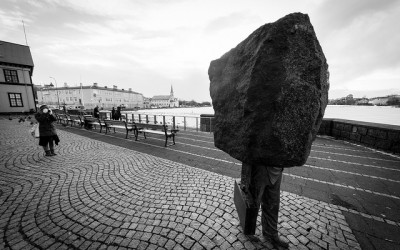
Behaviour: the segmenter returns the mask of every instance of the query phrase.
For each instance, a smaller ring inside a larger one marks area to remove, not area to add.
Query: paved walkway
[[[196,167],[180,163],[189,159],[167,160],[177,156],[182,149],[177,145],[168,149],[152,146],[152,152],[159,150],[161,158],[137,150],[148,151],[145,144],[149,141],[138,142],[135,147],[125,146],[128,140],[117,139],[125,145],[119,146],[71,133],[66,129],[59,129],[61,144],[56,148],[59,155],[50,158],[44,156],[36,141],[27,134],[30,124],[0,119],[0,220],[0,249],[178,249],[272,249],[272,245],[261,236],[259,224],[255,237],[242,235],[233,202],[233,177],[216,173],[219,169],[209,169],[206,163],[195,163]],[[343,213],[350,212],[370,216],[366,213],[283,191],[279,227],[280,231],[290,244],[290,249],[361,249],[359,244]],[[230,159],[211,154],[203,155],[198,147],[197,152],[184,151],[195,161],[198,157],[233,165],[232,174],[239,165]],[[393,222],[395,227],[399,226],[397,222],[383,219],[384,224]],[[286,178],[296,178],[296,173],[287,173]],[[155,145],[162,142],[154,138]]]

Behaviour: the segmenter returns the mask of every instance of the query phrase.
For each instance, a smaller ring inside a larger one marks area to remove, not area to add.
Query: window
[[[10,105],[12,107],[23,107],[22,97],[20,93],[8,93]]]
[[[17,72],[16,70],[12,70],[4,69],[4,74],[6,82],[13,83],[19,83],[18,78]]]

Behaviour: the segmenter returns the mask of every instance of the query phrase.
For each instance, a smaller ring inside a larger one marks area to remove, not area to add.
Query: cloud
[[[25,44],[25,39],[22,20],[26,27],[32,20],[28,17],[24,16],[24,12],[19,8],[14,7],[10,2],[0,2],[0,18],[1,30],[0,39],[7,41],[16,43]]]
[[[361,88],[370,90],[375,89],[381,84],[382,88],[392,88],[396,86],[394,80],[387,80],[385,76],[399,71],[400,67],[400,34],[398,26],[398,13],[400,13],[400,5],[398,1],[386,0],[388,1],[354,0],[345,2],[333,1],[327,1],[315,10],[313,17],[318,37],[328,61],[331,78],[331,90],[336,89],[352,89]],[[375,76],[377,72],[386,72],[379,81]]]
[[[77,1],[67,0],[0,0],[0,7],[0,40],[26,44],[20,19],[24,19],[29,44],[35,64],[33,79],[36,83],[48,83],[50,74],[60,82],[67,82],[72,85],[82,80],[86,85],[97,81],[100,85],[117,85],[122,88],[132,88],[146,96],[167,93],[172,83],[177,96],[187,99],[209,100],[209,82],[207,72],[210,61],[218,58],[242,41],[256,29],[265,23],[272,22],[292,12],[301,12],[309,14],[330,67],[331,79],[331,90],[345,89],[350,91],[357,88],[370,89],[380,85],[387,89],[393,89],[398,78],[394,77],[400,71],[399,56],[400,33],[397,22],[400,5],[399,1],[385,0],[352,0],[348,1],[318,0],[290,0],[274,1],[254,0],[247,2],[240,0],[151,0],[122,0],[116,1],[94,0]]]
[[[345,28],[355,22],[360,18],[373,14],[390,11],[392,7],[398,7],[398,0],[357,0],[343,1],[327,0],[322,3],[314,12],[316,19],[318,19],[319,26],[322,26],[321,32],[327,32],[329,33],[337,29]]]
[[[250,23],[254,22],[254,20],[260,21],[259,19],[254,16],[250,16],[247,12],[234,12],[224,16],[218,17],[210,21],[206,26],[203,32],[209,35],[223,31],[221,32],[223,32],[229,29],[237,29],[241,26],[244,26]]]

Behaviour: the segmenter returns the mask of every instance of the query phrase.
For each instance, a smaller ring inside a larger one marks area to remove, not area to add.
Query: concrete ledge
[[[397,154],[400,154],[400,126],[365,122],[337,119],[323,119],[320,129],[318,134],[331,136],[337,139],[348,141],[389,152]]]
[[[331,136],[335,138],[363,145],[392,153],[400,154],[400,126],[365,122],[349,120],[324,118],[320,128],[318,134],[323,135]],[[212,132],[214,127],[214,115],[200,115],[201,127],[201,131],[208,132]]]

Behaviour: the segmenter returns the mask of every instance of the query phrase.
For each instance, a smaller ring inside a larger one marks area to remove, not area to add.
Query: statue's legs
[[[261,201],[262,219],[261,217],[263,234],[268,235],[274,235],[278,234],[277,226],[278,224],[278,217],[280,205],[280,189],[282,173],[273,185],[269,180],[265,187],[262,196]]]
[[[262,213],[261,217],[263,235],[276,247],[282,247],[286,248],[289,246],[287,242],[280,238],[278,232],[278,219],[280,204],[280,188],[282,177],[282,168],[276,167],[269,167],[257,165],[251,167],[251,181],[249,184],[249,190],[250,194],[257,204],[261,204]]]

